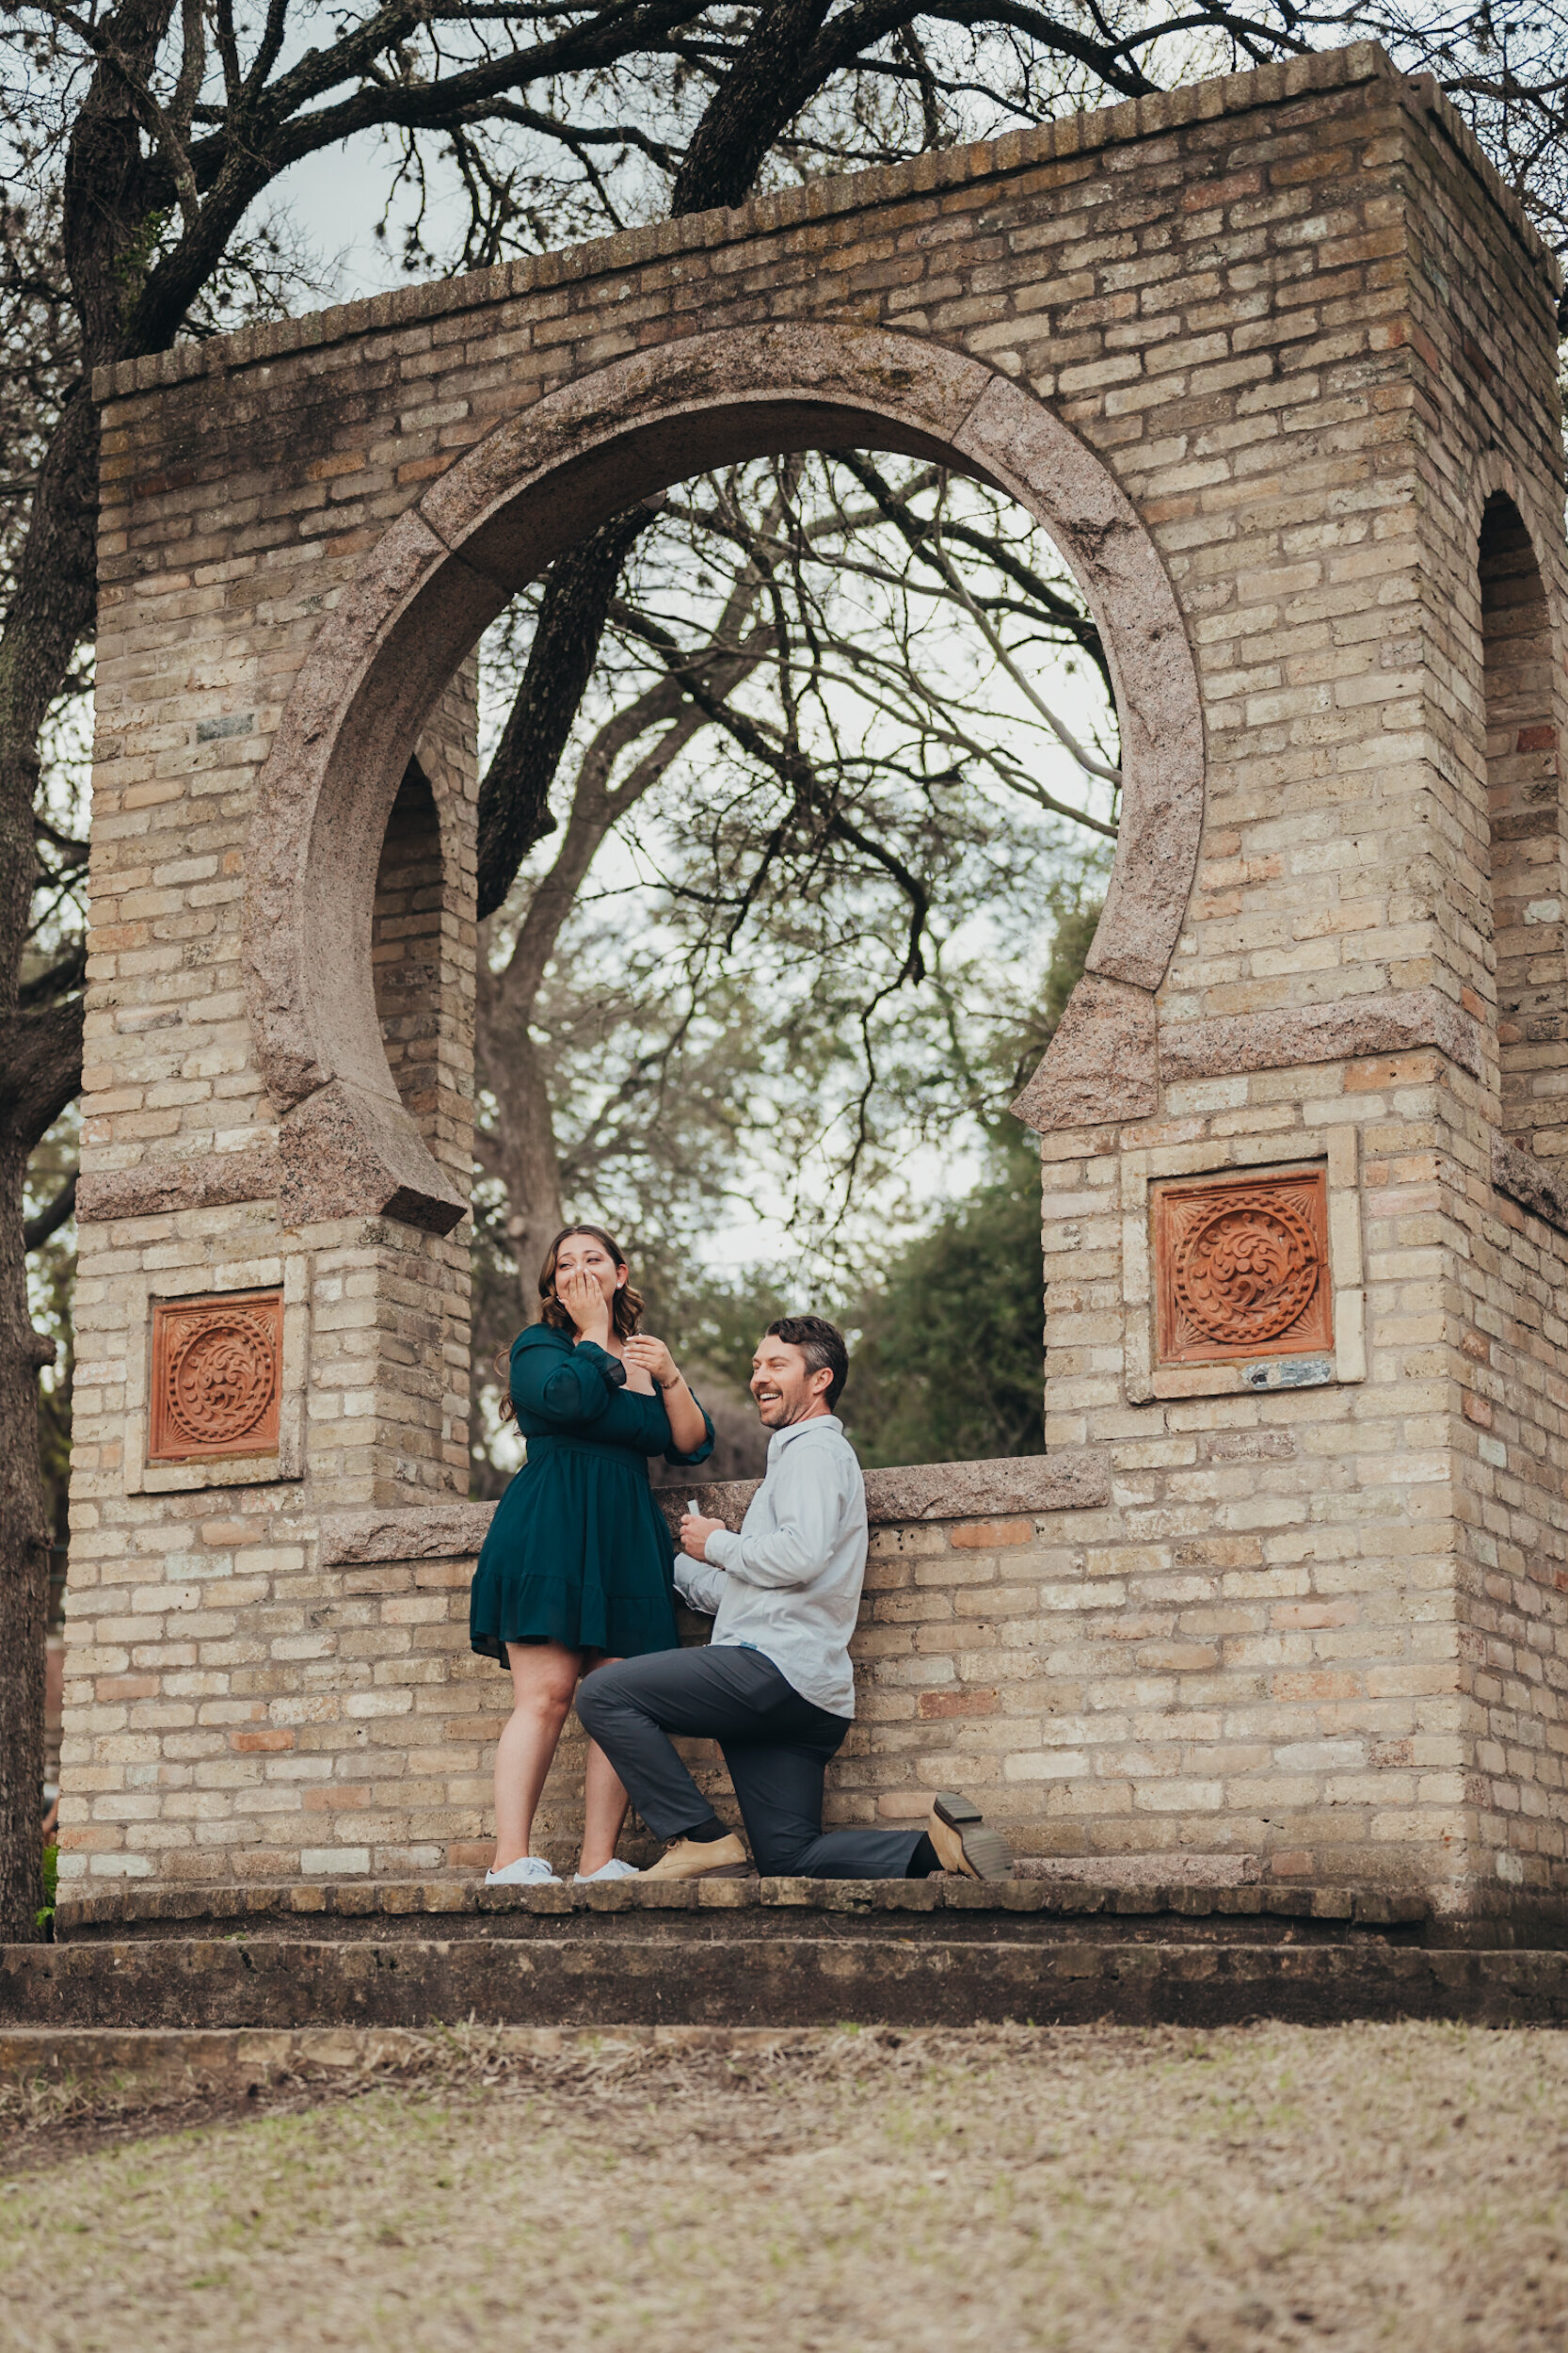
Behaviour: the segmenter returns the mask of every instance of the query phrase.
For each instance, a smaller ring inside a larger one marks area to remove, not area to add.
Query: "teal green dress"
[[[704,1410],[705,1440],[690,1454],[675,1449],[663,1399],[630,1393],[624,1366],[608,1352],[539,1324],[523,1331],[511,1350],[509,1385],[528,1457],[500,1502],[477,1563],[471,1593],[472,1649],[505,1664],[507,1642],[548,1641],[623,1658],[676,1648],[672,1540],[648,1481],[648,1459],[656,1454],[677,1466],[700,1465],[714,1449],[713,1424]]]

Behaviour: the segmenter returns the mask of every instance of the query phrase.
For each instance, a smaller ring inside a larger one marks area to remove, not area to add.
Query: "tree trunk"
[[[498,1117],[489,1153],[490,1173],[501,1175],[509,1209],[506,1232],[516,1257],[520,1321],[532,1321],[537,1312],[536,1276],[550,1241],[565,1221],[551,1099],[536,1045],[528,1031],[527,1020],[500,1020],[506,998],[506,973],[491,974],[481,960],[479,1000],[479,1064],[485,1083],[496,1099]]]
[[[543,597],[525,678],[479,799],[478,911],[482,919],[502,905],[530,848],[551,828],[548,796],[600,645],[627,555],[650,516],[638,507],[610,520],[591,537],[557,559]],[[671,216],[744,202],[770,147],[810,93],[800,85],[801,67],[828,10],[828,0],[770,0],[754,20],[740,56],[704,110],[672,188]]]
[[[92,536],[97,450],[96,415],[84,392],[68,406],[41,471],[18,589],[0,655],[0,1941],[35,1940],[42,1897],[40,1833],[44,1737],[43,1710],[49,1564],[40,1467],[37,1380],[41,1347],[29,1315],[23,1227],[24,1185],[29,1154],[80,1086],[83,1009],[79,999],[33,1012],[17,1003],[38,863],[32,821],[40,768],[36,743],[46,709],[92,616]]]
[[[141,144],[124,74],[110,65],[95,72],[70,137],[63,190],[62,238],[82,334],[83,378],[65,405],[42,461],[0,653],[0,1939],[34,1939],[42,1897],[40,1840],[49,1556],[39,1455],[38,1367],[51,1350],[32,1329],[23,1234],[24,1176],[30,1152],[80,1088],[83,1011],[80,999],[33,1010],[21,993],[37,867],[34,826],[40,728],[95,617],[99,420],[89,389],[93,361],[116,355],[127,284],[120,264],[141,224],[134,191]],[[125,0],[104,32],[132,74],[145,73],[170,16],[171,0]]]
[[[5,1580],[4,1641],[0,1643],[0,1942],[32,1942],[39,1935],[36,1915],[43,1900],[41,1874],[41,1764],[44,1743],[44,1691],[49,1558],[38,1454],[37,1376],[40,1350],[28,1307],[20,1210],[27,1151],[13,1142],[0,1144],[0,1574]]]
[[[501,907],[529,850],[552,828],[548,797],[596,661],[606,620],[627,555],[653,517],[645,505],[614,516],[588,539],[565,552],[552,568],[540,605],[534,648],[503,734],[483,782],[478,806],[477,912],[481,920]]]
[[[743,638],[759,599],[760,582],[749,570],[737,582],[703,660],[656,682],[600,728],[579,764],[570,815],[554,862],[536,887],[506,965],[496,971],[480,947],[476,1022],[476,1065],[481,1083],[495,1098],[499,1119],[486,1144],[487,1174],[503,1179],[510,1210],[506,1231],[517,1263],[519,1306],[524,1323],[537,1313],[536,1273],[550,1241],[564,1222],[563,1192],[550,1087],[530,1024],[551,959],[596,856],[616,821],[651,791],[708,721],[707,712],[686,691],[694,684],[722,699],[754,670],[766,652],[766,638]],[[616,792],[609,785],[620,757],[657,729],[661,731]],[[527,678],[505,731],[520,744],[528,736],[518,716],[530,701]],[[603,534],[595,558],[602,572],[607,558]],[[546,790],[560,753],[551,752]]]

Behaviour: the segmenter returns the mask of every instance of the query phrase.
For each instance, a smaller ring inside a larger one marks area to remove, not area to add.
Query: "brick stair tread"
[[[185,1925],[347,1920],[525,1915],[536,1917],[704,1911],[789,1910],[828,1913],[991,1913],[1019,1915],[1311,1920],[1386,1928],[1424,1924],[1432,1911],[1425,1896],[1352,1885],[1119,1885],[1092,1879],[979,1882],[955,1877],[881,1881],[756,1877],[680,1883],[637,1881],[489,1888],[482,1881],[294,1882],[120,1891],[62,1900],[56,1913],[56,1934],[60,1941]]]

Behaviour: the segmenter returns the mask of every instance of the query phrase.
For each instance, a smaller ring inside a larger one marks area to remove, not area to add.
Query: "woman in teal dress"
[[[527,1883],[553,1878],[549,1862],[529,1852],[534,1814],[581,1675],[605,1661],[678,1647],[673,1599],[673,1544],[648,1482],[648,1459],[656,1454],[674,1465],[696,1465],[713,1450],[713,1427],[661,1340],[637,1334],[642,1306],[616,1242],[600,1228],[572,1226],[552,1241],[538,1279],[542,1321],[521,1333],[509,1353],[509,1394],[528,1457],[503,1497],[476,1565],[471,1597],[471,1645],[510,1668],[515,1707],[498,1743],[495,1764],[496,1854],[487,1883]],[[615,1851],[628,1801],[624,1788],[598,1744],[588,1743],[580,1879],[621,1877]]]

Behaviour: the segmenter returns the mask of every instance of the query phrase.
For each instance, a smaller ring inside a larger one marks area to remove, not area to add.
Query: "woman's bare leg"
[[[508,1643],[507,1653],[514,1689],[514,1709],[498,1741],[493,1773],[497,1839],[494,1868],[499,1869],[529,1853],[534,1816],[571,1703],[581,1667],[580,1654],[554,1643]]]
[[[613,1860],[629,1804],[628,1794],[604,1752],[590,1738],[587,1743],[584,1787],[584,1828],[579,1869],[585,1877]],[[594,1658],[593,1666],[618,1662],[604,1658]]]

